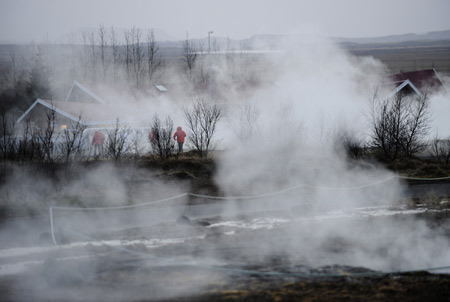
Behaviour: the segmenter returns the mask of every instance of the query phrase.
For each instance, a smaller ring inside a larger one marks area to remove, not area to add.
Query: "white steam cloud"
[[[319,38],[293,48],[275,62],[278,81],[275,86],[259,90],[244,108],[237,106],[235,113],[229,112],[230,129],[234,132],[252,134],[246,137],[229,142],[231,147],[219,158],[219,168],[215,179],[224,194],[231,196],[247,196],[272,193],[297,186],[296,190],[250,202],[238,201],[230,204],[230,210],[238,214],[241,210],[263,211],[275,208],[287,210],[292,213],[294,221],[304,216],[378,205],[392,206],[402,199],[403,193],[399,181],[389,172],[372,164],[354,166],[334,148],[334,139],[345,130],[363,139],[367,138],[369,130],[367,111],[368,101],[379,83],[385,69],[381,63],[371,58],[353,58],[328,41]],[[432,232],[424,223],[412,220],[403,220],[387,223],[375,223],[369,219],[353,220],[346,221],[315,223],[300,222],[284,230],[285,240],[255,240],[254,245],[258,247],[258,254],[268,257],[282,253],[288,254],[293,263],[305,262],[311,265],[346,264],[384,270],[393,270],[431,267],[448,263],[449,259],[441,250],[449,247],[448,242],[442,238],[433,238]],[[336,241],[344,243],[344,253],[332,252],[333,248],[326,248]]]
[[[321,221],[307,218],[328,214],[333,211],[350,211],[361,207],[394,205],[403,198],[402,186],[392,173],[371,163],[352,163],[336,147],[336,139],[345,131],[365,140],[368,135],[367,103],[386,68],[373,58],[354,58],[329,41],[317,37],[296,45],[286,42],[285,52],[270,55],[262,67],[248,60],[248,67],[255,72],[264,68],[272,68],[264,75],[269,79],[262,86],[246,92],[242,97],[235,88],[217,91],[226,101],[223,105],[225,116],[221,121],[216,136],[220,153],[216,156],[217,170],[214,179],[222,196],[236,196],[235,200],[221,202],[211,216],[234,217],[245,214],[283,215],[288,222],[268,236],[261,232],[250,233],[246,242],[233,242],[236,249],[250,243],[253,248],[241,252],[251,261],[282,256],[295,265],[303,264],[314,267],[333,264],[360,266],[380,270],[397,270],[423,268],[449,264],[450,258],[445,252],[450,246],[445,237],[433,235],[433,231],[424,223],[413,219],[381,220],[353,218]],[[56,183],[37,180],[31,172],[15,171],[0,192],[7,192],[11,202],[21,199],[20,194],[35,202],[40,196],[48,206],[62,197],[71,204],[86,207],[94,205],[118,206],[143,203],[181,194],[190,190],[188,183],[162,181],[147,172],[130,168],[101,165],[95,168],[77,170],[78,178],[70,183]],[[184,196],[179,200],[155,208],[119,214],[77,214],[79,219],[64,223],[81,231],[90,227],[99,228],[112,225],[148,226],[175,222],[176,218],[184,213],[188,197]],[[135,119],[149,124],[154,113],[164,116],[171,115],[177,125],[184,126],[183,109],[190,105],[192,95],[188,93],[185,99],[188,103],[180,103],[180,98],[161,97],[155,100],[139,96],[116,95],[117,99],[127,99],[139,104],[140,114]],[[227,81],[230,70],[215,68],[215,81]],[[203,234],[185,232],[180,234],[202,240],[214,232],[212,227]],[[190,294],[207,283],[209,276],[205,273],[205,278],[189,290]],[[442,110],[444,101],[436,100],[436,106]],[[245,200],[237,198],[257,196],[261,198]],[[57,216],[61,223],[69,214]],[[225,82],[223,87],[234,87],[229,83]],[[158,235],[164,237],[163,227]],[[193,256],[186,250],[185,257]],[[437,122],[446,120],[439,116]]]

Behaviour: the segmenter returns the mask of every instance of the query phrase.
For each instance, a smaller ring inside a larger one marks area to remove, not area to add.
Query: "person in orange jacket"
[[[178,125],[177,130],[174,134],[173,138],[175,139],[173,140],[177,140],[178,144],[178,153],[183,153],[183,145],[185,140],[186,134],[182,129],[183,128],[179,126]]]

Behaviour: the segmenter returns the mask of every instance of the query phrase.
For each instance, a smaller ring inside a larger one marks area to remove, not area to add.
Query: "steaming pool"
[[[138,259],[149,257],[151,261],[181,265],[193,263],[223,268],[229,266],[245,266],[250,263],[262,265],[278,257],[285,259],[290,266],[300,264],[311,268],[311,272],[316,268],[329,265],[341,265],[363,267],[370,271],[388,272],[392,271],[419,270],[450,265],[450,256],[442,259],[428,258],[429,254],[436,254],[433,244],[437,244],[436,249],[449,244],[444,235],[433,231],[424,225],[408,218],[422,214],[433,214],[446,215],[450,209],[442,209],[430,208],[425,205],[419,205],[414,208],[403,206],[381,206],[363,207],[352,210],[331,211],[323,214],[298,216],[291,213],[273,213],[269,212],[251,213],[234,217],[189,218],[185,221],[167,220],[156,225],[135,227],[119,231],[106,235],[100,232],[91,236],[73,229],[65,229],[68,234],[57,234],[59,242],[56,246],[50,243],[47,230],[42,229],[44,224],[34,230],[38,233],[43,232],[45,236],[40,236],[40,243],[22,242],[24,246],[10,247],[3,245],[0,251],[0,276],[24,274],[31,270],[41,269],[46,260],[53,258],[60,262],[83,261],[113,253],[122,253]],[[416,249],[409,244],[416,243],[421,240],[425,241]],[[439,273],[450,273],[450,269],[439,269]],[[413,234],[412,239],[405,235],[406,231]],[[378,232],[372,232],[372,228],[376,228]],[[393,259],[385,259],[391,255]]]
[[[0,232],[0,289],[10,301],[179,301],[180,297],[192,297],[192,301],[211,301],[217,298],[195,298],[200,293],[226,292],[228,288],[249,288],[257,285],[260,290],[301,280],[314,280],[311,285],[326,279],[338,284],[352,280],[374,280],[378,278],[397,280],[400,273],[426,270],[440,280],[449,273],[450,228],[445,222],[450,216],[450,208],[445,207],[448,201],[442,200],[439,206],[420,204],[413,207],[404,205],[392,206],[380,205],[322,211],[266,206],[257,211],[252,207],[227,212],[217,204],[176,207],[163,206],[154,208],[103,214],[91,213],[56,213],[55,218],[55,238],[58,244],[53,243],[48,219],[18,219],[4,224]],[[416,280],[414,284],[419,284],[424,280]]]

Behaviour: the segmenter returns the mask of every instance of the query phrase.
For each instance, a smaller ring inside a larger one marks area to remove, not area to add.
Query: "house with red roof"
[[[427,94],[432,94],[442,92],[447,92],[446,88],[440,78],[435,69],[427,69],[423,70],[420,70],[394,74],[387,77],[387,79],[381,85],[384,87],[388,86],[391,92],[389,96],[392,96],[401,92],[406,95],[415,94],[421,96]]]

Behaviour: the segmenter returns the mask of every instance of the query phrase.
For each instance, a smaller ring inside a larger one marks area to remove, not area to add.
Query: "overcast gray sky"
[[[0,41],[30,42],[32,40],[40,42],[46,34],[52,42],[78,28],[87,27],[97,28],[101,23],[107,27],[128,28],[135,26],[142,28],[152,28],[164,31],[168,37],[155,37],[160,40],[169,37],[176,39],[183,39],[188,31],[190,37],[206,37],[209,30],[214,30],[214,35],[240,39],[247,38],[255,34],[282,34],[309,33],[345,37],[367,37],[409,33],[420,33],[450,29],[450,1],[445,0],[256,0],[80,0],[0,0]]]

